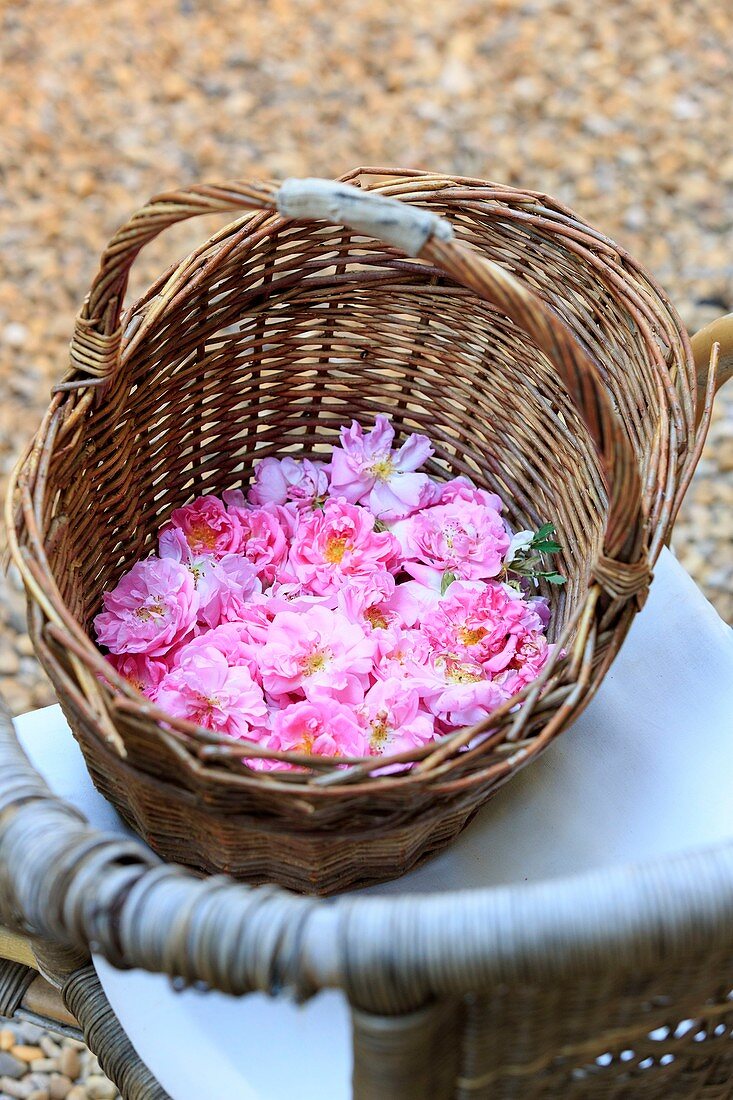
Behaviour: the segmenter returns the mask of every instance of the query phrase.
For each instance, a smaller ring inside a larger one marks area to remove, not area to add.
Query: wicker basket
[[[587,703],[616,654],[640,605],[701,446],[711,401],[700,403],[688,340],[674,311],[651,278],[616,245],[546,196],[475,180],[392,170],[363,169],[334,184],[320,181],[202,186],[158,196],[113,237],[77,322],[67,377],[57,388],[39,433],[14,475],[8,504],[13,554],[29,591],[31,636],[99,788],[158,853],[197,868],[324,893],[399,875],[452,839],[493,792],[567,726]],[[241,747],[185,721],[168,718],[114,673],[90,640],[90,625],[104,590],[149,549],[170,512],[195,496],[239,486],[257,458],[286,451],[313,455],[328,447],[351,416],[367,422],[386,409],[400,432],[427,431],[437,447],[428,469],[438,478],[464,473],[505,497],[515,526],[555,522],[565,548],[558,565],[570,581],[552,593],[554,639],[562,642],[540,679],[480,726],[393,759],[415,764],[385,775],[383,757],[339,768],[329,759],[270,753],[311,768],[292,772],[254,772],[241,760]],[[141,248],[167,226],[197,214],[251,209],[163,276],[127,312],[121,312],[130,266]]]

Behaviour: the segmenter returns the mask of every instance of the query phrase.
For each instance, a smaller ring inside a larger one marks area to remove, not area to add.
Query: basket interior
[[[286,452],[314,455],[336,440],[339,426],[355,418],[369,424],[378,412],[388,412],[399,432],[424,431],[437,448],[429,469],[439,477],[463,473],[502,496],[515,528],[554,521],[564,548],[556,564],[569,579],[566,588],[550,590],[555,634],[585,591],[605,522],[608,499],[591,440],[547,358],[505,317],[433,268],[339,227],[284,224],[275,216],[259,215],[235,223],[154,287],[127,312],[123,367],[88,415],[82,443],[58,453],[50,471],[46,521],[55,528],[47,553],[62,595],[73,615],[89,630],[104,590],[153,546],[156,534],[173,509],[198,495],[243,485],[258,457]],[[593,270],[593,254],[559,233],[531,226],[511,204],[439,205],[431,207],[452,219],[457,234],[509,267],[550,302],[598,364],[635,447],[645,478],[656,459],[654,438],[664,414],[650,362],[653,352],[639,334],[638,319],[624,297],[626,290]]]

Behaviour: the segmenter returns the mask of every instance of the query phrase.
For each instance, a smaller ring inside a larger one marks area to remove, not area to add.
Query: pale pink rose
[[[98,642],[115,654],[144,653],[152,657],[165,655],[174,645],[193,633],[196,624],[199,601],[192,575],[186,567],[172,560],[164,560],[152,556],[134,565],[121,579],[113,591],[105,593],[103,597],[104,611],[95,617],[94,623]]]
[[[169,523],[163,528],[161,535],[173,527],[181,530],[194,554],[209,554],[218,557],[237,550],[241,539],[241,533],[236,517],[230,515],[222,501],[216,496],[206,495],[173,512]]]
[[[240,530],[240,540],[236,549],[253,564],[263,584],[267,587],[274,580],[281,565],[287,557],[288,549],[288,539],[276,511],[264,508],[252,508],[240,503],[243,498],[240,491],[224,492],[224,498],[227,503],[229,515],[236,521]]]
[[[478,722],[489,714],[508,697],[508,693],[498,684],[489,678],[487,672],[480,664],[466,660],[462,661],[455,657],[442,655],[435,658],[423,669],[420,681],[415,681],[426,706],[437,719],[448,727],[457,727],[471,725]]]
[[[538,617],[543,629],[547,628],[549,624],[551,615],[547,598],[543,596],[525,597],[525,601],[530,608]]]
[[[424,633],[415,629],[406,629],[390,626],[379,640],[379,650],[373,673],[379,679],[397,678],[404,681],[419,680],[424,677],[430,657],[429,645]]]
[[[214,562],[198,583],[201,604],[199,612],[199,621],[210,627],[216,627],[222,622],[240,620],[245,616],[252,600],[262,592],[262,584],[259,578],[254,564],[238,554],[228,554]]]
[[[174,652],[172,659],[172,667],[182,667],[202,653],[213,648],[222,653],[230,667],[246,667],[254,681],[259,682],[259,647],[253,639],[249,623],[237,622],[226,622],[197,636]]]
[[[434,716],[422,709],[419,691],[397,677],[375,682],[366,694],[363,702],[358,709],[359,720],[368,742],[370,755],[388,755],[406,751],[423,744],[432,739],[434,732]]]
[[[239,617],[232,622],[241,630],[243,637],[259,647],[265,643],[270,626],[276,610],[268,594],[261,594],[254,597],[243,609]]]
[[[393,575],[385,570],[377,570],[372,573],[351,578],[349,583],[337,593],[337,607],[350,620],[359,624],[366,633],[370,634],[377,630],[384,630],[393,624],[403,625],[392,605],[397,587]]]
[[[218,626],[220,622],[241,618],[244,610],[254,598],[261,594],[262,588],[255,566],[239,554],[231,553],[218,558],[212,555],[195,554],[189,547],[181,528],[171,528],[161,534],[159,541],[161,557],[181,562],[192,574],[199,599],[198,622],[209,628]]]
[[[331,699],[310,701],[297,701],[276,712],[272,717],[272,733],[267,742],[267,747],[277,751],[290,751],[310,755],[363,758],[368,754],[368,747],[363,732],[350,708]],[[279,762],[281,767],[294,767],[286,762]]]
[[[118,674],[144,695],[155,702],[157,696],[159,685],[169,670],[167,662],[161,659],[151,658],[146,654],[136,653],[121,655],[108,654],[106,658]]]
[[[496,679],[501,686],[509,695],[513,695],[535,679],[543,669],[554,648],[547,640],[544,634],[538,630],[528,632],[522,637],[516,649],[508,666]]]
[[[440,602],[441,596],[442,574],[425,566],[422,576],[422,581],[414,580],[406,581],[398,584],[391,602],[395,612],[406,627],[412,627],[420,624],[423,620]]]
[[[258,739],[263,735],[267,720],[267,710],[262,688],[254,682],[247,667],[243,665],[230,666],[224,653],[215,645],[209,644],[191,653],[165,677],[158,690],[157,704],[170,715],[184,719],[229,737]]]
[[[399,545],[388,531],[378,532],[374,530],[374,516],[366,509],[331,498],[323,509],[302,517],[291,547],[287,570],[308,591],[317,595],[325,595],[339,590],[354,577],[368,575],[378,570],[391,570],[398,561]]]
[[[288,502],[292,502],[299,508],[311,508],[325,499],[329,489],[330,465],[322,462],[305,459],[299,460],[287,455],[282,459],[271,457],[264,458],[255,466],[254,481],[247,495],[249,503],[255,506],[276,505],[284,505]]]
[[[330,592],[324,595],[317,595],[309,591],[298,581],[294,579],[288,580],[276,580],[265,596],[271,616],[281,611],[287,611],[305,613],[313,606],[322,606],[333,610],[337,608],[339,591]],[[287,570],[283,570],[280,576],[287,576]]]
[[[445,596],[423,620],[422,629],[433,652],[453,654],[460,660],[476,661],[491,673],[501,672],[512,660],[515,652],[528,632],[541,630],[542,623],[535,611],[524,601],[501,584],[494,582],[456,582],[449,587]]]
[[[405,517],[435,501],[440,490],[427,474],[414,472],[434,453],[427,436],[411,434],[398,450],[393,450],[394,430],[385,414],[375,417],[375,427],[365,434],[361,425],[354,420],[349,428],[342,428],[340,433],[341,447],[335,447],[332,454],[330,495],[336,497],[342,497],[351,503],[366,504],[377,518],[387,521]]]
[[[395,525],[392,530],[402,546],[405,570],[422,583],[427,583],[428,576],[450,572],[462,579],[484,579],[494,577],[501,571],[502,558],[511,541],[499,513],[492,508],[458,499],[448,504],[431,507]]]
[[[182,564],[188,568],[192,575],[197,589],[202,578],[206,576],[216,560],[215,554],[192,549],[183,530],[179,527],[169,525],[160,532],[158,543],[160,558],[173,560]]]
[[[368,684],[376,648],[374,641],[366,636],[362,630],[339,612],[314,605],[305,615],[286,611],[276,615],[269,630],[267,641],[260,654],[260,664],[264,688],[276,697],[301,691],[311,700],[331,697],[345,703],[359,703]]]
[[[498,495],[478,487],[464,474],[439,485],[439,496],[435,503],[444,504],[451,503],[456,500],[462,500],[470,503],[479,504],[490,508],[499,513],[503,512],[503,502]]]

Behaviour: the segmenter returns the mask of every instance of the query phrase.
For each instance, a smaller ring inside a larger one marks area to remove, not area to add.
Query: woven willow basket
[[[15,472],[8,502],[13,554],[28,590],[32,638],[98,787],[158,853],[193,867],[323,893],[397,876],[450,841],[496,789],[536,755],[578,715],[602,680],[638,610],[700,449],[712,397],[701,402],[688,340],[673,309],[652,279],[615,244],[545,195],[474,180],[394,170],[363,169],[336,184],[320,181],[202,186],[158,196],[113,237],[75,326],[69,374],[57,388],[37,437]],[[556,564],[569,583],[550,592],[556,653],[538,680],[480,725],[394,759],[413,766],[383,773],[384,757],[351,763],[247,749],[307,766],[294,772],[254,772],[242,761],[242,746],[161,712],[112,671],[89,637],[103,592],[154,546],[157,531],[174,510],[196,496],[237,487],[250,476],[254,460],[272,454],[318,455],[336,440],[339,426],[354,417],[368,424],[380,410],[390,414],[399,433],[427,432],[436,446],[428,468],[437,478],[465,474],[503,497],[517,528],[555,522],[564,548]],[[122,311],[129,269],[141,248],[167,226],[195,215],[230,211],[241,214]]]

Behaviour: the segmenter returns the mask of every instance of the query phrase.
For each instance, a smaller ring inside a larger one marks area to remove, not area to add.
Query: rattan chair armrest
[[[733,944],[733,843],[640,866],[614,868],[565,879],[514,887],[392,899],[344,898],[329,902],[295,896],[277,888],[241,886],[221,877],[202,880],[180,868],[163,865],[141,843],[98,832],[82,821],[76,811],[52,795],[20,750],[7,714],[0,720],[0,919],[61,942],[90,947],[121,967],[140,967],[238,995],[255,990],[277,993],[286,987],[301,999],[326,986],[344,988],[353,1004],[376,1011],[402,1012],[435,998],[487,989],[498,983],[552,982],[611,968],[665,968],[674,957],[729,949]]]

